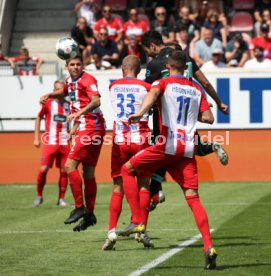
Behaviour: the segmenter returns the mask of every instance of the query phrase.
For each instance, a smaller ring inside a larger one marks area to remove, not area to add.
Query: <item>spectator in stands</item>
[[[126,56],[130,55],[134,55],[138,57],[140,60],[142,65],[146,64],[147,60],[146,54],[145,53],[141,45],[138,41],[136,36],[134,35],[132,35],[127,37],[127,44],[125,44],[120,54],[120,60],[123,60]]]
[[[112,16],[112,11],[110,6],[109,5],[105,5],[102,10],[102,14],[103,16],[100,20],[99,19],[95,25],[94,29],[94,33],[96,40],[99,40],[99,31],[102,27],[106,27],[108,31],[108,39],[116,42],[120,51],[121,47],[122,49],[123,41],[122,42],[123,34],[123,25],[120,19]]]
[[[254,17],[256,22],[259,22],[260,25],[263,21],[263,19],[262,15],[264,10],[271,10],[271,0],[258,0],[256,1],[255,2]]]
[[[166,10],[164,7],[160,6],[159,6],[155,8],[155,18],[151,23],[150,29],[154,31],[158,31],[162,36],[164,44],[165,43],[175,42],[175,37],[174,26],[166,20]]]
[[[213,70],[219,68],[225,68],[226,66],[226,65],[223,61],[222,63],[223,54],[224,54],[222,49],[221,48],[217,48],[212,50],[212,56],[211,60],[203,64],[201,68],[202,70],[207,69]]]
[[[91,64],[86,67],[86,70],[106,69],[110,69],[115,68],[118,66],[119,62],[119,54],[116,42],[113,40],[109,40],[108,37],[108,31],[106,27],[101,27],[98,34],[98,39],[94,44],[91,50]]]
[[[2,53],[2,45],[0,42],[0,61],[8,61],[8,57],[6,56]]]
[[[196,41],[200,39],[200,28],[196,23],[189,19],[189,8],[186,6],[182,6],[179,10],[179,17],[176,22],[176,29],[183,29],[183,27],[185,27],[188,33],[188,37],[189,43],[190,43],[194,44]],[[179,41],[179,32],[176,32],[176,40]]]
[[[125,39],[125,42],[128,42],[126,41],[128,37],[134,35],[138,41],[139,42],[141,42],[141,37],[145,32],[149,31],[149,27],[145,21],[143,20],[139,20],[138,16],[138,12],[137,8],[131,8],[129,12],[129,17],[130,19],[124,23],[123,28],[124,35]]]
[[[226,49],[226,53],[225,55],[227,63],[231,66],[233,65],[237,67],[243,67],[245,63],[249,58],[249,51],[247,43],[245,42],[241,33],[236,33],[233,38],[228,43]]]
[[[251,69],[271,69],[271,60],[264,57],[264,50],[262,47],[258,46],[256,46],[253,51],[254,53],[254,58],[250,60],[249,60],[245,63],[244,68]]]
[[[213,37],[213,33],[212,30],[208,29],[204,29],[206,30],[203,30],[203,38],[196,42],[195,47],[194,58],[196,62],[199,66],[201,66],[206,62],[211,60],[212,54],[212,50],[215,49],[221,49],[222,51],[222,45],[221,41]]]
[[[81,53],[83,60],[84,64],[89,64],[90,60],[90,53],[93,43],[94,45],[95,40],[93,35],[93,31],[87,24],[87,20],[83,17],[78,17],[76,25],[72,28],[71,32],[71,36],[78,44],[80,53]]]
[[[78,17],[85,17],[87,22],[87,25],[93,28],[96,23],[98,15],[100,8],[98,4],[97,4],[95,0],[80,0],[80,2],[76,4],[74,10],[77,14]]]
[[[176,39],[177,43],[181,46],[182,50],[186,52],[188,55],[192,56],[194,52],[194,48],[193,46],[193,50],[189,41],[189,35],[186,27],[184,26],[179,26],[181,27],[176,27]]]
[[[227,34],[226,29],[222,22],[220,21],[219,20],[219,14],[216,10],[212,9],[214,10],[209,10],[207,15],[207,19],[203,25],[202,29],[202,33],[205,29],[209,29],[212,30],[214,38],[216,38],[223,42],[222,43],[223,47],[226,48],[227,42]]]
[[[255,22],[254,27],[254,32],[256,37],[260,35],[260,27],[261,23],[265,22],[269,27],[269,30],[271,30],[271,13],[269,9],[265,9],[265,11],[264,9],[261,15],[261,22],[257,21]],[[269,36],[271,35],[269,31]]]
[[[19,49],[19,56],[15,57],[12,57],[8,58],[8,61],[13,69],[14,69],[16,74],[21,75],[29,76],[30,75],[38,75],[39,73],[40,68],[43,62],[43,60],[39,57],[31,57],[27,48],[23,47]]]
[[[250,51],[251,57],[254,58],[254,51],[253,51],[256,46],[260,46],[261,47],[264,49],[264,57],[271,59],[271,39],[268,35],[270,31],[269,26],[269,25],[264,22],[263,22],[260,27],[260,36],[256,37],[252,39],[249,47]]]

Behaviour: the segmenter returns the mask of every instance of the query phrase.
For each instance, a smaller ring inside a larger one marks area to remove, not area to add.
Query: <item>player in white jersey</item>
[[[156,101],[160,115],[159,117],[160,135],[156,145],[147,148],[131,158],[122,168],[123,189],[131,210],[133,223],[139,225],[142,221],[137,191],[138,187],[134,177],[138,175],[147,178],[151,176],[153,172],[160,168],[164,167],[183,190],[187,202],[193,213],[195,221],[202,236],[204,244],[204,250],[206,263],[204,268],[211,269],[216,268],[216,260],[217,254],[212,242],[207,214],[199,199],[198,188],[198,178],[196,161],[194,156],[195,150],[195,136],[197,120],[206,123],[212,124],[214,120],[212,113],[203,91],[200,86],[184,77],[183,75],[186,65],[186,55],[181,51],[173,51],[169,54],[167,66],[170,73],[169,77],[154,82],[150,91],[145,98],[141,108],[136,114],[130,116],[128,120],[131,124],[138,122],[142,117],[152,106]]]
[[[42,136],[42,142],[44,145],[42,153],[40,170],[37,179],[37,195],[33,205],[33,207],[38,207],[43,201],[43,190],[46,183],[46,178],[49,168],[52,167],[54,160],[56,160],[56,166],[60,171],[60,175],[58,184],[59,186],[59,195],[57,203],[58,206],[68,206],[64,199],[68,181],[67,174],[64,169],[64,165],[66,161],[69,152],[68,135],[68,127],[67,118],[70,113],[69,103],[63,97],[58,99],[50,99],[43,105],[37,117],[35,127],[35,131],[34,146],[38,148],[40,147],[40,125],[41,121],[45,116],[45,132]],[[58,80],[54,82],[54,90],[65,87],[63,81]]]
[[[122,165],[126,163],[134,154],[149,146],[149,138],[150,130],[148,126],[148,114],[145,114],[136,124],[128,125],[128,116],[139,111],[144,98],[150,89],[151,85],[141,80],[137,79],[137,76],[140,71],[140,59],[132,54],[123,59],[122,66],[123,78],[111,83],[109,88],[112,106],[114,111],[113,143],[111,155],[111,175],[113,179],[113,191],[111,196],[109,212],[109,221],[108,236],[102,250],[112,250],[117,239],[116,228],[117,224],[122,208],[123,194],[121,170]],[[147,181],[147,185],[141,182],[142,186],[138,192],[140,199],[140,206],[142,217],[146,224],[147,220],[148,214],[148,209],[150,202],[150,195]],[[148,240],[142,238],[138,240],[143,242]]]

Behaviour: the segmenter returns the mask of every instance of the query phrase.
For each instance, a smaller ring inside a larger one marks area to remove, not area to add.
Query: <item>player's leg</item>
[[[66,162],[67,156],[69,152],[69,147],[67,146],[60,146],[58,154],[56,157],[56,167],[59,168],[59,179],[58,184],[59,188],[59,192],[57,204],[59,206],[65,207],[70,205],[65,201],[65,194],[67,189],[68,181],[68,177],[64,167]]]
[[[204,207],[203,206],[200,201],[198,191],[198,179],[196,159],[192,158],[184,158],[168,168],[168,171],[173,178],[180,186],[183,190],[188,205],[193,213],[195,221],[200,232],[201,233],[204,245],[204,251],[206,258],[210,262],[206,266],[207,269],[215,268],[216,264],[215,260],[217,255],[212,242],[208,220],[208,217]],[[211,254],[209,257],[209,253]]]
[[[196,155],[201,156],[205,156],[215,152],[218,158],[222,165],[227,165],[228,163],[228,154],[218,142],[214,142],[213,144],[209,142],[203,141],[197,131],[196,133],[196,142],[197,140],[196,149]]]
[[[43,203],[43,190],[46,183],[46,178],[49,168],[49,166],[41,166],[39,173],[38,173],[36,185],[37,189],[37,194],[33,204],[33,208],[38,207]]]
[[[111,250],[113,249],[117,239],[116,227],[117,227],[118,220],[122,210],[122,206],[123,198],[124,194],[122,184],[122,176],[118,176],[113,178],[113,190],[111,196],[109,208],[109,224],[107,237],[105,242],[102,248],[104,250]]]
[[[67,159],[65,165],[65,169],[67,173],[69,181],[75,204],[75,209],[71,212],[69,217],[64,221],[65,224],[69,224],[75,222],[81,218],[85,214],[85,210],[83,198],[82,184],[82,180],[80,174],[78,170],[78,166],[80,163],[80,161],[74,159],[68,158]]]
[[[57,146],[53,145],[45,145],[43,148],[41,159],[41,167],[37,177],[37,195],[34,201],[33,206],[34,208],[39,206],[42,204],[43,200],[43,190],[46,183],[46,178],[48,171],[53,165],[54,160],[57,152]]]
[[[147,228],[148,218],[149,214],[150,198],[150,193],[149,189],[150,177],[146,178],[138,177],[139,194],[140,204],[141,216],[144,226],[145,224],[145,229],[144,233],[136,233],[135,238],[138,242],[142,243],[145,247],[149,248],[150,247],[154,247],[154,245],[152,241],[148,235],[146,230]]]

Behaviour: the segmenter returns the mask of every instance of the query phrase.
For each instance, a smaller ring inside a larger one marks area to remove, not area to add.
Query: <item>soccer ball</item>
[[[64,60],[68,60],[78,55],[78,45],[75,40],[69,37],[63,37],[58,40],[56,44],[56,53],[59,58]]]

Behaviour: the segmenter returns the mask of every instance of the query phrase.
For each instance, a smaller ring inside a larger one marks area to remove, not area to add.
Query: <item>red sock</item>
[[[145,189],[141,189],[139,193],[140,200],[140,204],[141,216],[143,222],[145,226],[145,229],[147,226],[149,212],[150,202],[150,191]]]
[[[68,175],[69,180],[71,189],[74,199],[76,208],[79,208],[83,206],[83,199],[82,184],[82,180],[78,170],[71,171]]]
[[[46,178],[47,172],[42,172],[41,170],[38,174],[37,179],[37,196],[42,197],[43,190],[46,183]]]
[[[67,189],[68,181],[68,177],[66,172],[60,172],[59,183],[58,181],[59,191],[59,199],[63,199],[65,198],[65,194]]]
[[[85,191],[85,200],[87,209],[90,214],[92,214],[93,213],[96,199],[97,189],[96,179],[95,178],[92,178],[88,179],[84,179],[85,188],[84,193]]]
[[[117,192],[113,192],[111,196],[109,212],[109,230],[111,230],[114,228],[116,228],[117,224],[122,208],[123,196],[121,193]]]
[[[212,244],[212,243],[208,221],[208,217],[204,207],[203,206],[200,201],[198,196],[186,196],[186,200],[194,215],[195,220],[202,237],[204,245],[204,252],[207,252],[208,248],[213,245]]]
[[[135,177],[125,165],[123,165],[121,170],[123,181],[123,185],[124,193],[126,197],[128,204],[129,204],[132,215],[133,223],[138,224],[142,223],[140,208],[139,194],[137,182]]]

